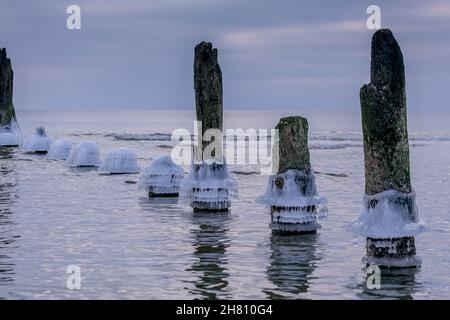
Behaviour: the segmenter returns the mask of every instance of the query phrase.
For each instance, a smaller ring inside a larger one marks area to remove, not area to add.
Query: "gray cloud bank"
[[[223,70],[225,107],[229,109],[292,109],[305,108],[359,110],[359,87],[369,79],[371,31],[366,28],[366,9],[369,4],[378,4],[382,11],[382,26],[392,28],[402,48],[406,66],[409,110],[424,111],[445,111],[450,95],[449,85],[450,63],[450,3],[446,1],[355,1],[241,0],[81,0],[77,1],[43,0],[35,1],[11,0],[0,3],[0,47],[6,47],[15,71],[15,104],[18,109],[91,108],[153,108],[190,109],[194,104],[192,70],[194,45],[203,40],[212,41],[219,50],[219,59]],[[82,10],[82,29],[71,31],[66,29],[66,7],[71,4],[78,4]]]

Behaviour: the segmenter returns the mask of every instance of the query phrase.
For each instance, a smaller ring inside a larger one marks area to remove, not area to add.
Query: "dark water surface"
[[[269,222],[270,218],[265,209],[254,204],[255,198],[263,192],[268,176],[259,175],[257,166],[232,166],[233,175],[239,182],[240,198],[234,202],[230,214],[201,215],[179,207],[171,200],[149,200],[144,193],[137,191],[137,175],[101,175],[98,171],[69,169],[61,162],[45,160],[45,156],[25,155],[15,149],[0,149],[0,298],[38,298],[189,299],[255,299],[292,298],[315,299],[370,299],[389,298],[414,299],[449,298],[450,276],[450,217],[450,133],[431,127],[418,129],[412,116],[411,158],[413,181],[421,217],[432,230],[417,237],[417,251],[422,260],[422,268],[382,272],[382,290],[369,290],[365,285],[366,276],[363,270],[364,240],[347,232],[345,226],[358,216],[364,187],[363,160],[358,117],[341,118],[311,114],[310,118],[312,163],[316,172],[318,191],[328,199],[329,213],[317,235],[283,237],[270,235]],[[111,147],[127,146],[137,151],[141,168],[153,158],[170,152],[171,141],[145,138],[121,139],[122,134],[136,134],[169,133],[177,127],[192,128],[193,114],[141,112],[132,113],[108,112],[67,114],[23,113],[19,119],[26,133],[31,134],[36,125],[45,125],[48,133],[56,138],[66,137],[74,141],[95,140],[100,146],[103,157]],[[237,112],[226,114],[225,120],[229,127],[272,127],[280,115]],[[67,269],[70,265],[80,266],[82,279],[80,291],[66,289]]]

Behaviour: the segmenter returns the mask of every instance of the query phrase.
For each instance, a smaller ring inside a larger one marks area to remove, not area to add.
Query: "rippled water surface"
[[[269,224],[270,216],[253,201],[265,188],[267,176],[256,174],[258,167],[241,165],[230,169],[239,182],[240,198],[234,202],[229,214],[195,214],[170,200],[149,200],[144,193],[137,191],[137,175],[103,175],[95,170],[66,168],[62,162],[45,160],[45,156],[23,154],[15,149],[0,149],[0,298],[17,299],[89,298],[186,299],[244,298],[365,299],[390,298],[413,299],[450,298],[450,238],[449,234],[450,146],[449,118],[410,115],[412,177],[421,217],[432,230],[417,237],[417,251],[422,260],[422,268],[382,272],[382,290],[366,289],[362,260],[364,253],[364,239],[353,236],[344,227],[358,216],[364,187],[362,143],[358,115],[339,115],[305,112],[310,122],[311,161],[316,171],[319,192],[328,198],[329,214],[317,235],[280,237],[271,235]],[[26,134],[31,134],[37,125],[45,125],[48,134],[56,138],[65,137],[75,142],[91,139],[99,143],[103,157],[109,148],[127,146],[137,151],[141,167],[157,156],[169,153],[173,143],[167,139],[174,128],[192,129],[193,112],[116,112],[96,111],[92,112],[19,112],[19,120]],[[225,125],[230,128],[272,128],[283,113],[229,112],[225,116]],[[66,289],[67,269],[71,264],[81,267],[81,290]]]

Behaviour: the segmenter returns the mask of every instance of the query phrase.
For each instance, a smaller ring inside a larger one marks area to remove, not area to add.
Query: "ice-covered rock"
[[[211,210],[223,211],[228,210],[231,204],[231,199],[238,197],[238,183],[234,178],[229,175],[226,164],[209,164],[204,163],[200,164],[193,164],[189,175],[184,178],[180,186],[180,195],[179,204],[183,205],[190,206],[196,211],[207,211]]]
[[[134,151],[128,148],[120,147],[122,148],[113,149],[108,152],[105,159],[102,164],[100,169],[101,171],[113,174],[122,174],[139,173],[140,169],[137,164],[137,156]]]
[[[180,184],[184,176],[184,172],[183,168],[173,163],[170,155],[165,155],[154,160],[149,165],[142,169],[139,179],[138,189],[147,191],[150,197],[157,196],[178,196]]]
[[[71,141],[64,139],[59,139],[54,142],[51,146],[49,151],[47,155],[47,159],[52,160],[66,160],[68,157],[73,147],[73,145]]]
[[[14,118],[10,121],[10,125],[0,126],[0,146],[19,146],[23,144],[24,137],[22,131],[20,127]]]
[[[44,127],[37,127],[35,133],[31,136],[26,138],[23,144],[22,149],[24,152],[47,153],[50,148],[50,147],[53,142],[53,138],[47,136],[46,132]]]
[[[69,156],[65,162],[65,165],[72,167],[97,167],[101,164],[99,147],[95,142],[91,141],[84,141],[79,144],[72,149]]]

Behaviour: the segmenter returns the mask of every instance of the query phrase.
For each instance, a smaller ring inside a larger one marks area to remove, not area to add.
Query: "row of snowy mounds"
[[[22,149],[24,152],[40,152],[47,153],[50,148],[53,142],[53,138],[47,136],[46,132],[44,127],[37,127],[35,133],[31,136],[26,138],[23,144]]]
[[[140,170],[137,164],[137,156],[131,149],[125,148],[121,148],[113,149],[108,152],[104,161],[102,162],[100,158],[100,151],[97,143],[90,141],[84,141],[74,147],[71,141],[64,139],[59,139],[52,144],[46,158],[50,160],[66,160],[65,164],[70,167],[96,167],[101,166],[100,170],[109,173],[138,173]]]
[[[71,150],[69,155],[65,162],[65,165],[71,167],[96,167],[100,166],[101,162],[100,157],[100,151],[98,146],[96,142],[90,141],[83,141],[76,146]]]
[[[13,118],[10,123],[9,125],[4,126],[0,126],[0,146],[18,146],[22,145],[24,139],[22,131],[20,127],[14,118]]]
[[[175,194],[179,193],[179,186],[184,176],[184,172],[183,168],[173,163],[170,155],[166,155],[152,161],[148,166],[143,168],[139,177],[138,189],[157,194]]]
[[[321,213],[326,215],[326,209],[327,203],[326,198],[319,195],[316,188],[314,171],[311,169],[308,174],[295,169],[289,169],[282,173],[275,174],[270,177],[264,194],[256,198],[256,202],[267,207],[306,208],[310,206],[315,206]]]
[[[110,150],[107,154],[105,159],[102,164],[100,170],[104,172],[115,174],[134,173],[139,173],[140,169],[137,164],[137,155],[131,149],[127,148],[118,148],[116,149]]]
[[[415,200],[416,196],[414,192],[408,193],[404,193],[394,190],[390,190],[373,195],[364,195],[363,200],[364,206],[358,218],[347,227],[352,232],[367,237],[378,239],[385,239],[414,236],[428,230],[423,222],[419,221],[418,212]]]
[[[228,169],[226,164],[209,164],[203,163],[201,164],[193,164],[190,173],[182,181],[180,185],[180,195],[179,204],[189,206],[193,206],[194,203],[210,203],[212,206],[230,202],[232,198],[238,198],[238,183],[233,177],[229,176]]]

